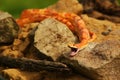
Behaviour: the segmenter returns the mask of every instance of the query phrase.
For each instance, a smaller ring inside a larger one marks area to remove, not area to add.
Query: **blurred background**
[[[118,0],[119,4],[120,6],[120,0]]]
[[[0,0],[0,10],[9,12],[11,14],[16,18],[19,17],[20,14],[22,10],[30,8],[44,8],[57,2],[59,0]]]
[[[6,11],[13,15],[15,18],[19,17],[20,14],[22,10],[30,8],[44,8],[57,2],[59,0],[17,0],[19,1],[15,0],[0,0],[0,10]],[[118,0],[119,2],[120,4],[120,0]]]

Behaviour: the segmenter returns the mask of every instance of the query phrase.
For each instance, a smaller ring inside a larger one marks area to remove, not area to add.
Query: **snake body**
[[[73,50],[70,55],[71,56],[73,56],[77,54],[78,52],[79,51],[87,46],[89,42],[93,41],[96,37],[95,33],[89,31],[86,27],[85,23],[81,18],[81,17],[73,13],[69,13],[63,12],[65,13],[60,13],[50,9],[26,9],[28,10],[24,10],[21,15],[19,19],[16,20],[18,24],[20,27],[24,27],[24,24],[27,24],[35,22],[39,22],[45,19],[50,17],[53,18],[54,18],[59,21],[67,25],[70,30],[77,35],[80,41],[79,43],[75,44],[74,43],[72,44],[67,45]]]

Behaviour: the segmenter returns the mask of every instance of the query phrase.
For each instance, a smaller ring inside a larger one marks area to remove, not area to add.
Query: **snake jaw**
[[[77,47],[73,45],[75,44],[70,44],[67,46],[71,48],[71,51],[70,56],[72,57],[76,55],[78,53],[80,49]]]
[[[71,48],[71,51],[70,56],[72,57],[76,55],[79,51],[79,49],[77,48]]]
[[[71,51],[70,56],[72,57],[76,55],[79,51],[84,49],[87,45],[87,44],[83,46],[80,47],[80,48],[74,45],[74,44],[70,44],[67,46],[71,48]]]

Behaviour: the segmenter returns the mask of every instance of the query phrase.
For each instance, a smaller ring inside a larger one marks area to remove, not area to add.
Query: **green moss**
[[[120,6],[120,0],[118,0],[119,4]]]
[[[12,14],[15,18],[19,16],[22,10],[30,8],[44,8],[48,6],[53,4],[59,0],[0,0],[0,10],[6,11]]]

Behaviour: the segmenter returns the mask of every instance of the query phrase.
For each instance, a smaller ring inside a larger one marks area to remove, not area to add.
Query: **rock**
[[[41,80],[40,73],[36,72],[29,72],[21,71],[17,69],[4,69],[6,70],[2,70],[0,74],[4,76],[3,77],[7,78],[4,80],[33,80],[33,79],[37,80]]]
[[[35,42],[35,46],[39,51],[44,53],[45,55],[49,56],[54,60],[56,60],[63,63],[68,65],[74,71],[78,73],[86,76],[93,80],[118,80],[120,75],[119,76],[120,71],[120,67],[119,69],[120,63],[120,52],[119,48],[120,43],[119,39],[120,40],[119,34],[120,36],[120,25],[117,25],[108,21],[104,20],[98,20],[85,16],[87,15],[82,15],[82,19],[84,20],[86,24],[88,29],[91,31],[96,33],[97,37],[94,41],[89,44],[86,48],[80,51],[77,55],[73,57],[69,57],[68,52],[70,51],[64,51],[65,53],[61,55],[62,54],[57,54],[57,58],[55,53],[54,55],[51,54],[55,52],[52,52],[53,49],[55,48],[49,48],[49,49],[51,52],[48,53],[46,48],[39,48],[39,50],[36,46],[36,40]],[[45,39],[50,39],[52,42],[52,40],[49,35],[49,37]],[[108,32],[107,35],[102,34],[105,32]],[[50,44],[48,40],[49,47],[51,45],[52,47],[51,42]],[[37,37],[39,41],[39,42],[41,41],[39,37]],[[42,42],[41,42],[41,44],[46,44]],[[57,46],[57,50],[61,50],[58,48]],[[41,30],[44,31],[43,27]],[[37,33],[40,35],[42,33]],[[60,39],[58,42],[58,44],[60,40],[61,41]],[[47,42],[44,40],[43,40],[43,41]],[[41,26],[44,27],[46,26]],[[47,30],[45,31],[48,32]],[[40,38],[43,39],[45,38]],[[40,44],[39,47],[41,46]],[[44,51],[41,50],[43,49]],[[50,28],[46,28],[48,29]],[[41,32],[43,33],[45,32]],[[62,51],[61,53],[63,53]],[[55,43],[56,45],[56,42]]]
[[[58,0],[58,2],[53,5],[48,7],[49,8],[57,10],[55,11],[64,12],[68,12],[77,13],[75,14],[82,12],[83,8],[81,4],[79,4],[78,0],[70,0],[72,1],[66,0]]]
[[[88,77],[93,80],[119,80],[120,76],[120,58],[120,36],[119,38],[120,32],[120,26],[116,26],[115,24],[108,21],[104,21],[96,20],[92,18],[90,18],[84,15],[82,17],[86,23],[88,28],[91,31],[95,32],[97,36],[97,39],[89,44],[85,49],[80,51],[76,56],[72,57],[68,57],[68,55],[67,54],[62,56],[63,57],[59,58],[59,61],[70,66],[74,71],[84,75]],[[108,35],[103,35],[102,32],[107,31],[110,29],[111,30]]]
[[[119,47],[120,49],[120,26],[119,24],[115,24],[111,22],[104,20],[97,20],[89,17],[85,15],[82,15],[82,18],[85,22],[89,30],[96,33],[97,37],[94,41],[89,44],[86,48],[80,51],[77,55],[73,57],[69,57],[68,53],[70,52],[70,48],[68,46],[69,42],[75,42],[76,40],[75,36],[72,33],[64,24],[54,19],[50,18],[46,19],[39,23],[38,28],[38,29],[33,30],[32,37],[35,37],[34,38],[34,48],[33,52],[37,53],[38,55],[40,54],[39,58],[40,57],[43,57],[41,54],[46,58],[45,56],[49,57],[51,61],[51,62],[58,61],[65,64],[66,65],[74,71],[72,72],[77,72],[77,74],[70,75],[66,77],[67,76],[62,75],[58,75],[51,73],[46,73],[39,76],[42,76],[39,80],[44,78],[44,80],[64,80],[62,79],[71,80],[81,80],[81,77],[78,75],[83,75],[93,80],[119,80],[120,76],[120,52]],[[25,77],[29,75],[22,74],[22,79],[24,80]],[[27,45],[27,48],[31,50],[33,49],[33,48],[28,47],[31,45]],[[21,78],[21,74],[17,74],[14,76],[19,75]],[[28,53],[26,49],[26,53],[29,54],[29,51]],[[35,35],[33,36],[34,32],[35,30]],[[17,71],[14,72],[14,69],[13,72],[15,73],[17,73]],[[88,80],[86,79],[82,78],[84,79],[82,80]],[[20,50],[24,51],[23,49]],[[30,78],[32,76],[29,76],[29,77]],[[12,75],[12,73],[9,74]],[[31,80],[29,79],[27,79],[27,80]],[[27,37],[28,39],[28,34]],[[40,77],[35,77],[38,78]]]
[[[7,80],[2,76],[0,75],[0,80]]]
[[[8,79],[6,80],[12,80],[10,79],[15,80],[19,80],[17,79],[22,80],[89,80],[89,79],[81,77],[83,76],[72,74],[74,75],[67,76],[67,73],[66,75],[64,74],[58,74],[51,72],[49,73],[45,71],[39,72],[29,72],[21,71],[17,69],[6,69],[1,71],[1,75],[3,75],[3,77],[7,78],[4,80]]]
[[[104,19],[105,21],[105,19],[113,22],[120,23],[120,8],[119,4],[117,0],[102,0],[104,1],[98,0],[79,0],[79,1],[83,6],[84,10],[83,8],[83,13],[87,14],[88,16],[103,20]]]
[[[120,46],[120,41],[106,41],[95,45],[94,48],[90,50],[90,46],[82,51],[81,52],[80,51],[78,55],[73,58],[69,59],[69,58],[65,56],[64,58],[61,58],[61,62],[65,63],[66,64],[71,66],[72,69],[76,71],[89,77],[93,80],[118,80],[120,77],[120,66],[119,68],[120,64],[120,50],[118,50]]]
[[[95,42],[100,43],[98,42],[102,42],[108,40],[120,40],[120,36],[119,38],[120,32],[120,25],[118,24],[116,24],[106,20],[99,20],[92,18],[91,18],[86,15],[82,15],[82,19],[84,20],[86,24],[88,29],[93,32],[96,33],[97,37],[95,40]],[[104,35],[103,32],[108,32],[108,35]]]
[[[35,31],[34,44],[34,45],[40,52],[45,53],[43,54],[52,58],[52,60],[56,60],[61,54],[68,53],[70,52],[70,47],[69,49],[68,44],[72,42],[72,43],[75,42],[76,38],[75,37],[68,27],[64,24],[56,20],[51,18],[48,18],[46,19],[39,23],[41,24],[38,25],[38,29]]]
[[[12,16],[8,13],[6,12],[1,12],[0,10],[0,44],[8,43],[6,44],[11,43],[12,43],[15,37],[17,36],[19,28]]]

